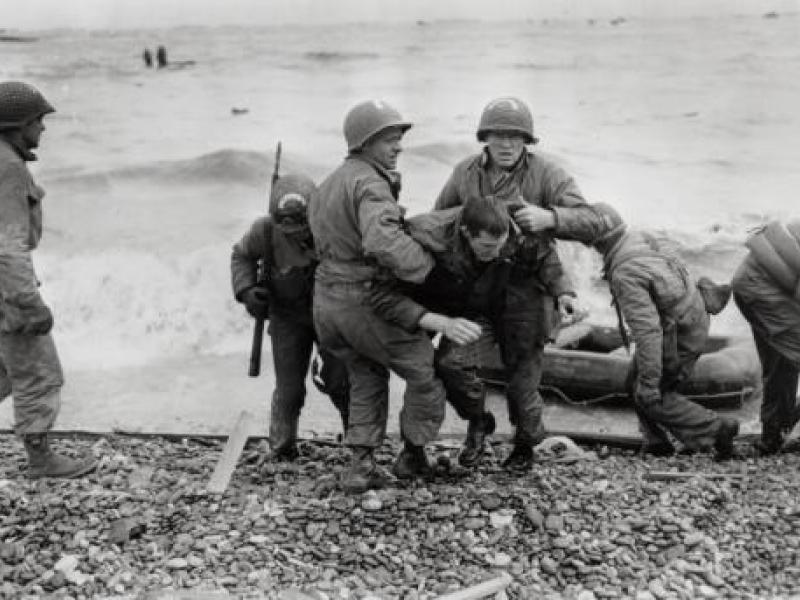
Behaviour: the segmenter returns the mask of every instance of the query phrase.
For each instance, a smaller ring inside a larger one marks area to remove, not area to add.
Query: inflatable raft
[[[633,349],[628,353],[616,328],[601,326],[584,321],[562,329],[554,342],[545,348],[541,391],[546,399],[581,405],[631,403],[629,392],[633,378]],[[679,391],[700,404],[713,408],[738,408],[760,390],[760,363],[751,339],[712,337],[694,369],[692,376]],[[490,383],[505,385],[504,371],[496,347],[484,353],[482,376]]]

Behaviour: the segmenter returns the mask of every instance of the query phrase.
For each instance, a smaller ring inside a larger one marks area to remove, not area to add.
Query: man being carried
[[[529,468],[533,457],[532,446],[543,438],[542,409],[537,389],[541,372],[541,354],[534,351],[544,344],[551,316],[542,302],[517,300],[544,294],[557,297],[570,291],[558,287],[563,281],[563,270],[555,249],[543,237],[523,235],[513,223],[505,205],[489,198],[474,195],[459,207],[418,215],[406,221],[408,233],[435,257],[436,265],[422,284],[399,286],[397,290],[430,310],[471,320],[481,326],[481,338],[472,344],[459,345],[443,338],[436,353],[437,372],[445,385],[448,400],[460,416],[469,422],[467,435],[459,460],[464,467],[475,467],[481,459],[485,437],[495,429],[494,416],[485,410],[486,386],[478,374],[483,361],[497,340],[509,379],[508,398],[509,416],[517,428],[514,450],[503,466]],[[402,323],[402,317],[415,312],[393,297],[394,290],[386,286],[377,286],[373,299],[379,314],[408,328],[414,328],[415,322]],[[509,308],[513,310],[513,328],[506,326]]]

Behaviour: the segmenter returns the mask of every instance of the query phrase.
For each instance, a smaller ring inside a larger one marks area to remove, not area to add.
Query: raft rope
[[[615,399],[624,399],[629,398],[629,394],[614,392],[591,398],[584,400],[575,400],[571,398],[564,392],[560,389],[554,386],[540,385],[539,389],[556,395],[563,401],[568,404],[575,406],[589,406]],[[701,394],[685,396],[692,401],[705,400],[738,399],[740,404],[753,393],[755,388],[746,386],[737,391],[725,392],[721,392],[713,394]]]

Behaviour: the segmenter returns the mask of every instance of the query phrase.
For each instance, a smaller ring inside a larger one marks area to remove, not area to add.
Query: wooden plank
[[[503,573],[502,575],[477,585],[448,594],[439,596],[434,600],[475,600],[491,596],[505,589],[512,582],[512,577],[507,573]]]
[[[249,437],[254,420],[253,414],[246,410],[241,412],[238,420],[226,444],[209,481],[207,489],[210,493],[222,493],[226,490],[241,453]]]

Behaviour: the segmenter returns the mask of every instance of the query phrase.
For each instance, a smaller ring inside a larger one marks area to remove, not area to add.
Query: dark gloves
[[[54,321],[52,313],[47,305],[43,305],[37,309],[36,313],[30,316],[27,325],[23,328],[23,333],[27,333],[33,335],[46,335],[51,331],[54,324]]]
[[[54,323],[52,312],[37,293],[32,293],[6,299],[3,305],[2,332],[27,335],[47,335],[51,330]]]
[[[249,314],[256,319],[268,319],[270,304],[268,290],[262,287],[255,286],[246,290],[242,295],[241,301],[245,306]]]

